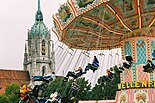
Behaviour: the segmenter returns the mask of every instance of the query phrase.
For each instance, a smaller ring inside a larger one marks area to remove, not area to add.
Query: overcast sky
[[[31,28],[35,21],[35,15],[37,10],[37,6],[38,0],[0,0],[0,69],[18,69],[22,70],[23,68],[24,49],[27,38],[28,29],[32,29]],[[54,26],[53,25],[52,15],[56,13],[58,10],[61,4],[63,4],[68,0],[41,0],[41,12],[42,10],[45,25],[50,29]],[[89,75],[85,77],[91,78],[103,75],[102,73],[105,73],[106,69],[109,68],[110,59],[108,60],[104,60],[105,57],[104,57],[102,62],[101,69],[93,75],[90,75],[90,73],[85,74],[87,75]],[[58,41],[54,33],[51,31],[52,39],[56,42]],[[106,51],[107,58],[109,57],[109,53],[110,52]],[[60,73],[61,75],[63,71],[61,69]],[[95,82],[97,79],[98,78],[95,78]]]
[[[23,68],[22,63],[23,65],[24,48],[25,42],[27,38],[27,33],[29,28],[30,29],[31,28],[35,21],[35,14],[37,10],[37,4],[38,0],[0,0],[0,68],[3,69],[21,69]],[[41,12],[42,10],[45,25],[50,29],[54,26],[53,25],[52,15],[55,14],[60,6],[60,4],[63,4],[67,1],[65,0],[41,0]],[[53,32],[51,32],[53,38],[56,39]]]

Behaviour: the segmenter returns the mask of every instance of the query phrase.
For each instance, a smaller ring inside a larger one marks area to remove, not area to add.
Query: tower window
[[[42,68],[42,76],[44,76],[46,69],[46,67],[44,65]]]
[[[45,55],[46,53],[46,51],[45,40],[42,40],[42,55]]]

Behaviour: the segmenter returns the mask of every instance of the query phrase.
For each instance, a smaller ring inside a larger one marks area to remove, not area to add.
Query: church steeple
[[[37,5],[37,11],[35,15],[35,22],[31,28],[28,33],[28,42],[26,47],[25,48],[24,66],[24,70],[28,70],[30,74],[30,76],[39,75],[43,74],[40,72],[44,71],[45,74],[49,74],[50,73],[55,69],[54,64],[55,63],[54,56],[54,50],[55,49],[51,48],[51,36],[50,31],[46,26],[43,21],[43,15],[41,11],[41,4],[40,0],[38,0]]]
[[[40,9],[40,0],[38,0],[38,12]]]
[[[38,21],[43,21],[43,15],[40,9],[40,0],[38,0],[38,10],[37,11],[35,20]]]

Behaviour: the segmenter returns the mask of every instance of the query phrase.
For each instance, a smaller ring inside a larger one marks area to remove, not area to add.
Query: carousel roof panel
[[[53,30],[56,34],[58,36],[59,40],[72,47],[72,48],[85,49],[89,50],[113,48],[117,47],[120,45],[120,41],[126,38],[130,37],[144,35],[148,35],[146,34],[139,34],[139,32],[143,29],[148,31],[155,26],[154,21],[155,23],[155,1],[153,0],[68,0],[68,2],[67,3],[62,5],[58,11],[58,13],[53,16],[54,20],[54,26]]]

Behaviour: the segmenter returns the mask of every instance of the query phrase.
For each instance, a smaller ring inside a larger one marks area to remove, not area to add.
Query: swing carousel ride
[[[155,72],[153,70],[150,72],[143,72],[144,67],[143,66],[147,64],[147,60],[151,60],[154,65],[155,61],[151,58],[154,58],[155,42],[155,0],[68,0],[63,6],[62,4],[58,12],[58,13],[53,16],[54,22],[54,26],[53,31],[57,36],[60,41],[65,44],[70,48],[92,51],[90,50],[105,50],[117,48],[121,48],[122,54],[122,60],[127,54],[133,57],[133,63],[130,69],[125,69],[121,75],[121,82],[118,86],[119,91],[117,92],[116,99],[116,103],[154,103],[155,97],[155,84],[154,80],[155,76]]]

